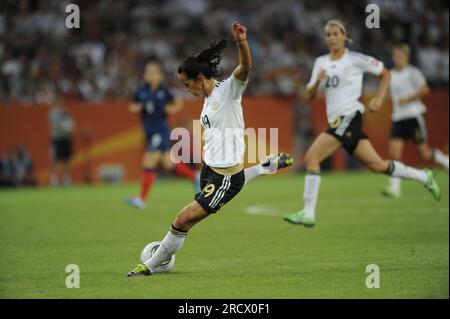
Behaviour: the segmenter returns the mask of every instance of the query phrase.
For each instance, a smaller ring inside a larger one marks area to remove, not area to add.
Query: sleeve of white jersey
[[[307,85],[307,87],[309,87],[313,86],[316,82],[318,78],[319,71],[321,67],[320,58],[316,58],[313,68],[310,80]]]
[[[363,73],[370,73],[374,75],[380,75],[382,72],[384,68],[384,63],[378,60],[373,57],[361,54],[357,54],[356,56],[355,54],[355,59],[357,67],[363,71]]]
[[[426,85],[426,80],[424,76],[420,70],[416,68],[412,68],[412,75],[411,80],[413,85],[416,89],[420,89],[422,86]]]
[[[246,82],[241,81],[238,79],[232,74],[230,77],[225,80],[222,84],[224,92],[224,95],[231,99],[237,100],[237,99],[241,98],[244,91],[247,85],[248,81]]]

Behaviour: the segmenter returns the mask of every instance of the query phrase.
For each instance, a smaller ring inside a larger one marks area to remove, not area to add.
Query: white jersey
[[[247,83],[242,82],[232,75],[229,78],[216,84],[210,96],[205,98],[203,108],[201,114],[201,122],[204,129],[204,163],[210,167],[223,168],[231,167],[243,163],[245,149],[243,112],[241,103],[242,95]]]
[[[416,99],[406,104],[400,104],[398,100],[408,98],[416,94],[422,86],[426,85],[426,80],[420,70],[415,67],[409,65],[401,70],[393,69],[391,71],[390,93],[393,105],[393,109],[392,118],[394,121],[398,121],[406,119],[414,118],[424,113],[427,109],[420,99]]]
[[[332,61],[329,54],[318,57],[315,61],[311,78],[307,87],[313,86],[317,80],[320,70],[325,69],[327,77],[320,85],[320,88],[325,90],[326,106],[328,122],[332,123],[339,117],[351,114],[357,111],[364,112],[364,106],[359,100],[362,94],[363,78],[363,73],[370,73],[376,75],[380,75],[384,67],[383,63],[372,57],[351,51],[347,50],[340,59]]]

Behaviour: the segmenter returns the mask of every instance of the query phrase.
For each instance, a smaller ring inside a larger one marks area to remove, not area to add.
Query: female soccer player
[[[320,163],[342,147],[375,173],[383,173],[396,177],[418,181],[426,187],[433,195],[436,200],[440,200],[440,191],[431,170],[420,170],[409,167],[398,161],[391,161],[383,160],[374,149],[368,138],[362,131],[362,115],[365,107],[358,101],[362,92],[363,74],[367,72],[382,77],[378,93],[375,98],[370,101],[369,110],[376,113],[381,107],[389,86],[390,74],[380,61],[368,56],[347,50],[345,44],[351,41],[348,37],[344,26],[339,20],[330,20],[324,27],[326,42],[330,50],[329,54],[318,57],[313,68],[311,79],[307,86],[307,95],[313,100],[320,85],[324,85],[328,121],[329,125],[328,129],[317,137],[305,155],[305,161],[307,168],[304,190],[304,209],[298,212],[284,217],[286,221],[309,227],[315,225],[315,212],[320,183]]]
[[[146,206],[146,200],[153,183],[156,178],[156,167],[161,163],[162,167],[168,171],[175,171],[176,174],[190,179],[196,186],[196,193],[200,191],[200,187],[198,179],[194,170],[183,163],[174,164],[170,157],[170,128],[166,118],[166,114],[172,114],[178,112],[183,106],[181,99],[176,99],[166,87],[162,85],[163,77],[159,64],[155,62],[148,62],[145,67],[144,78],[145,83],[140,87],[136,91],[129,109],[132,114],[140,114],[147,142],[147,150],[143,158],[143,174],[141,186],[140,196],[126,198],[125,202],[130,205],[143,210]]]
[[[431,149],[427,142],[427,131],[423,115],[426,111],[426,106],[422,103],[421,98],[429,93],[429,88],[423,75],[417,68],[409,64],[410,52],[409,46],[405,44],[398,44],[393,47],[392,52],[392,58],[394,63],[394,67],[391,71],[390,93],[393,105],[391,140],[389,144],[389,153],[392,160],[401,160],[405,140],[410,139],[415,143],[418,151],[422,159],[428,161],[432,160],[436,163],[444,167],[448,172],[449,166],[449,157],[438,149]],[[383,194],[390,197],[397,198],[401,196],[401,180],[397,177],[392,176],[388,187],[384,190]]]
[[[249,45],[247,41],[247,35],[246,28],[235,21],[232,25],[232,33],[239,49],[239,65],[225,81],[219,81],[215,79],[219,74],[218,68],[221,58],[221,54],[226,45],[225,39],[210,48],[202,51],[198,56],[186,58],[178,68],[178,75],[179,79],[190,93],[197,97],[204,96],[205,100],[201,114],[201,122],[204,129],[204,163],[201,174],[201,193],[197,194],[194,201],[187,205],[178,215],[171,226],[170,230],[162,241],[158,249],[152,257],[129,272],[127,276],[150,276],[158,266],[178,251],[185,241],[188,231],[197,223],[211,214],[215,213],[240,192],[244,184],[257,176],[273,171],[274,166],[281,168],[292,165],[292,159],[288,154],[282,153],[274,157],[270,157],[262,163],[243,170],[243,159],[245,150],[243,113],[241,103],[243,92],[246,86],[252,65]]]
[[[67,186],[71,185],[70,170],[69,166],[73,153],[73,135],[75,124],[74,120],[68,111],[66,106],[64,106],[62,96],[58,96],[53,103],[53,105],[49,113],[49,119],[51,139],[51,168],[50,183],[53,188],[59,185],[59,179],[58,177],[59,163],[62,167],[62,185]]]

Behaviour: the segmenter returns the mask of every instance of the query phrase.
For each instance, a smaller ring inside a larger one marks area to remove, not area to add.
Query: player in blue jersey
[[[125,202],[130,205],[142,209],[146,207],[146,200],[153,183],[157,177],[156,168],[160,163],[163,168],[169,171],[173,171],[177,174],[190,179],[196,186],[196,191],[199,191],[199,184],[196,172],[191,168],[183,163],[174,164],[171,160],[170,155],[170,128],[167,119],[167,114],[172,114],[178,112],[183,106],[181,99],[174,97],[172,93],[162,84],[163,76],[160,66],[157,62],[150,62],[145,65],[144,79],[145,83],[136,90],[131,104],[129,109],[132,114],[140,114],[146,138],[147,149],[144,155],[142,164],[143,168],[143,174],[141,186],[140,196],[130,197],[126,198]]]

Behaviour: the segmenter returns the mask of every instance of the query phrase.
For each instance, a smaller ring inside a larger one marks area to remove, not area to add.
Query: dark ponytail
[[[194,57],[189,57],[182,62],[178,69],[178,74],[185,73],[188,79],[196,79],[199,74],[201,74],[209,79],[212,78],[217,77],[221,74],[218,68],[222,57],[221,55],[226,46],[227,42],[226,39],[222,39],[219,43],[213,43],[210,48],[204,50]]]

